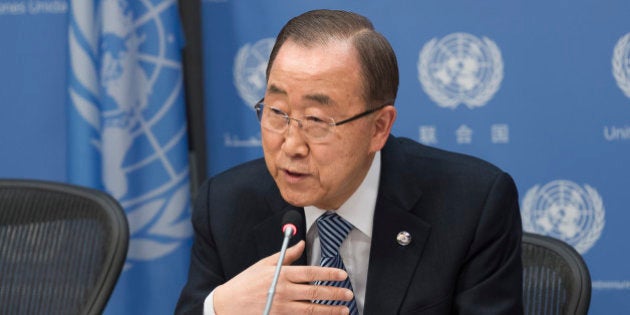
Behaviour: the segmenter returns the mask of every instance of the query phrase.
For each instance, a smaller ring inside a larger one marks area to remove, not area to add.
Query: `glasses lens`
[[[304,119],[304,123],[303,132],[311,139],[320,140],[325,138],[331,131],[333,123],[331,119],[326,119],[318,117],[312,116],[305,116]]]
[[[288,124],[288,116],[283,112],[279,110],[272,107],[263,106],[262,114],[261,123],[264,128],[273,132],[281,133],[285,130]]]

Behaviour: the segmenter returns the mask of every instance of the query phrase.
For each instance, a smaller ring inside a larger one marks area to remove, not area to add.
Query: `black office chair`
[[[523,279],[523,287],[524,309],[526,315],[587,314],[590,302],[591,288],[591,282],[588,269],[580,254],[570,245],[560,240],[547,236],[529,233],[524,233],[522,241]]]
[[[60,183],[26,180],[0,180],[0,314],[101,314],[115,286],[125,261],[129,239],[129,229],[124,210],[111,196],[99,191]]]

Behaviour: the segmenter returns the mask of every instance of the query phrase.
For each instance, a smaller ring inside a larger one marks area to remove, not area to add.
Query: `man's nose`
[[[290,156],[304,156],[308,154],[309,148],[307,143],[302,132],[302,123],[300,120],[293,118],[289,118],[288,125],[287,129],[285,133],[285,140],[282,146],[282,150]],[[290,122],[295,121],[296,122],[295,126]]]

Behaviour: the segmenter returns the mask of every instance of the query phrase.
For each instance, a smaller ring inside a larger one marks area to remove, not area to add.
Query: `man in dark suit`
[[[430,148],[389,134],[397,114],[394,105],[398,84],[398,69],[394,52],[385,38],[374,30],[369,20],[357,14],[340,11],[318,10],[305,13],[288,22],[278,36],[267,69],[267,86],[265,97],[256,107],[261,125],[264,158],[238,166],[207,181],[200,190],[193,214],[195,233],[188,281],[178,303],[176,313],[262,314],[282,242],[281,221],[286,211],[297,210],[305,220],[286,255],[271,309],[272,314],[522,314],[521,224],[516,189],[511,177],[494,166],[475,158]],[[330,237],[327,228],[319,222],[328,215],[350,229],[339,238],[335,250],[340,265],[334,268],[324,262]]]

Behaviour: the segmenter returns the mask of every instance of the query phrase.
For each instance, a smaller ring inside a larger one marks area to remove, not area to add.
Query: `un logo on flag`
[[[453,33],[439,40],[433,39],[424,45],[419,54],[418,66],[418,77],[423,89],[439,106],[454,109],[461,103],[465,104],[470,109],[483,106],[489,101],[499,88],[503,77],[503,63],[500,51],[496,44],[491,40],[485,37],[481,40],[474,36],[466,33]]]
[[[240,96],[248,108],[253,109],[254,104],[260,100],[264,96],[266,85],[266,70],[269,57],[272,49],[275,42],[275,38],[265,38],[258,41],[254,45],[247,44],[240,48],[236,56],[233,70],[234,82]]]
[[[192,235],[190,224],[189,179],[187,155],[187,131],[182,86],[182,71],[179,59],[178,24],[174,23],[173,16],[177,17],[177,7],[173,1],[168,5],[153,6],[150,2],[143,2],[145,8],[131,7],[125,0],[103,0],[97,11],[101,22],[100,40],[94,40],[92,30],[85,20],[77,19],[78,35],[70,34],[73,73],[79,82],[70,89],[72,102],[80,116],[95,129],[91,143],[101,156],[100,177],[105,190],[119,200],[128,214],[131,236],[127,268],[134,262],[157,259],[173,251]]]
[[[563,180],[555,180],[541,187],[537,185],[527,191],[521,209],[524,230],[539,234],[548,235],[565,241],[573,246],[576,250],[582,254],[586,253],[600,237],[605,224],[605,212],[603,202],[597,191],[588,185],[581,187],[571,181]]]
[[[616,45],[614,49],[612,61],[612,70],[618,86],[623,91],[626,96],[630,98],[630,33],[628,33],[619,40]]]

